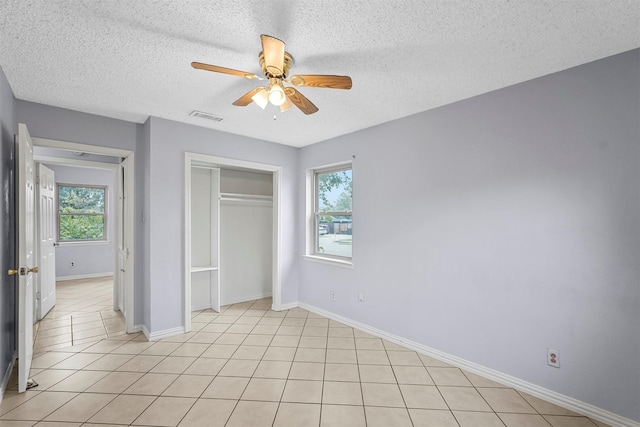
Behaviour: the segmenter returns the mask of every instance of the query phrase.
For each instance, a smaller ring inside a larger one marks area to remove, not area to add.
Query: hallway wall
[[[0,178],[2,187],[1,202],[2,219],[0,223],[0,362],[0,381],[3,386],[11,373],[7,371],[12,365],[16,348],[16,302],[17,276],[7,276],[7,270],[16,268],[16,238],[15,231],[16,225],[15,202],[15,147],[14,136],[17,132],[15,99],[2,68],[0,68]]]

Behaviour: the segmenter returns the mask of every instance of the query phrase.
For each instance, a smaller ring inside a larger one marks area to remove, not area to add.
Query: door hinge
[[[36,294],[36,298],[37,300],[41,300],[41,292],[37,292]]]

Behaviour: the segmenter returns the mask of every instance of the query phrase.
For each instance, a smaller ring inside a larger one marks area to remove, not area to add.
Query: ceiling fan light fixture
[[[269,102],[270,100],[270,95],[265,88],[261,88],[259,91],[254,94],[251,98],[258,106],[264,110]]]
[[[278,83],[271,85],[269,92],[268,99],[270,103],[276,106],[280,106],[284,104],[287,99],[284,90],[284,88]]]
[[[294,60],[290,53],[286,52],[284,42],[272,36],[261,34],[262,50],[258,56],[259,61],[264,77],[260,77],[254,73],[198,62],[191,62],[193,68],[251,79],[270,81],[264,86],[255,88],[249,91],[233,102],[234,106],[244,107],[254,102],[264,111],[269,103],[280,108],[281,112],[287,111],[293,105],[306,115],[317,113],[318,109],[313,103],[297,90],[289,86],[285,87],[284,82],[297,86],[337,89],[351,89],[352,83],[350,76],[311,74],[297,75],[287,78]]]
[[[280,106],[280,111],[283,112],[284,112],[290,109],[292,105],[291,101],[286,96],[285,102],[281,105]]]

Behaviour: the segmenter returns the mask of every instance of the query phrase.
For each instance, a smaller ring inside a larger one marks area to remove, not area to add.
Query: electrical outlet
[[[336,300],[336,292],[334,291],[332,291],[330,295],[332,303],[333,302],[337,301]]]
[[[547,351],[547,363],[548,365],[553,367],[558,368],[560,367],[559,355],[558,351],[554,349],[548,348]]]
[[[359,292],[358,297],[358,301],[360,302],[364,302],[364,297],[363,292]]]
[[[74,268],[75,266],[75,261],[70,261],[69,266],[71,267],[69,268]]]

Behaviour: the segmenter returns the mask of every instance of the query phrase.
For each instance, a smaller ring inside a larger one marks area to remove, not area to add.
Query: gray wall
[[[2,219],[0,223],[0,334],[0,381],[7,381],[9,375],[8,368],[13,360],[16,349],[16,302],[17,276],[7,276],[7,270],[17,268],[15,255],[16,249],[15,183],[15,149],[14,136],[17,132],[17,124],[15,110],[15,99],[2,69],[0,67],[0,178],[2,186],[1,203]]]
[[[640,422],[640,262],[640,53],[636,50],[301,149],[298,182],[303,182],[306,168],[357,158],[353,164],[354,269],[348,269],[301,261],[299,294],[301,301],[605,409]],[[299,245],[304,245],[304,188],[299,188]],[[558,349],[562,366],[559,370],[546,366],[546,347]],[[365,303],[357,302],[358,291],[364,292]],[[335,289],[338,301],[331,303],[329,295]]]
[[[150,281],[146,290],[149,294],[150,321],[147,326],[151,332],[170,329],[183,325],[184,215],[184,152],[192,152],[281,166],[282,174],[281,214],[282,218],[282,257],[282,303],[297,302],[298,273],[297,266],[298,255],[295,236],[296,201],[298,185],[297,178],[297,150],[290,147],[152,117],[150,121],[150,165],[149,190],[150,206],[148,215],[150,259],[149,273]]]
[[[113,274],[114,268],[115,198],[113,185],[114,175],[112,170],[56,165],[44,164],[54,171],[56,184],[98,185],[107,187],[107,221],[106,225],[107,235],[107,242],[62,243],[56,250],[56,279],[60,278],[104,274]],[[70,267],[70,261],[74,261],[75,267]]]

